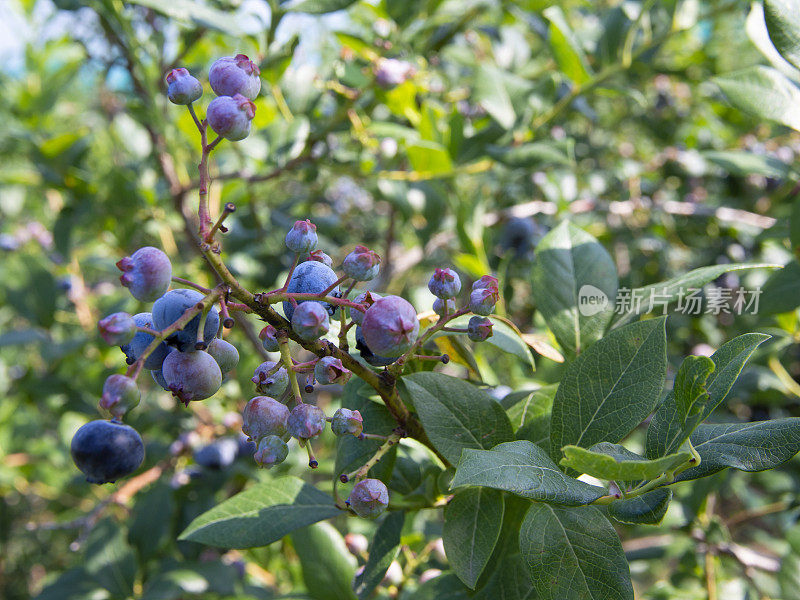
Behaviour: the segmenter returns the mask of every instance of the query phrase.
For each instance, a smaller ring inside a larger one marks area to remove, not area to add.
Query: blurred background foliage
[[[323,249],[338,263],[357,242],[375,248],[384,258],[380,289],[407,295],[422,313],[431,307],[425,283],[432,268],[452,264],[468,278],[495,271],[504,289],[502,313],[530,337],[537,368],[492,346],[478,348],[470,377],[494,388],[497,397],[559,381],[559,353],[533,303],[530,276],[536,240],[565,217],[595,235],[613,256],[624,288],[654,283],[701,266],[738,262],[788,263],[792,256],[789,233],[800,133],[743,114],[728,103],[713,77],[771,60],[761,4],[732,1],[361,0],[12,0],[0,6],[3,24],[0,119],[0,434],[0,594],[1,598],[345,598],[364,550],[347,551],[342,534],[372,534],[373,524],[341,517],[263,549],[223,552],[175,539],[191,519],[255,479],[270,480],[276,472],[258,472],[247,455],[222,470],[198,464],[192,453],[218,438],[238,439],[238,413],[252,392],[248,377],[262,358],[253,342],[258,323],[239,323],[229,336],[244,357],[216,397],[185,410],[153,384],[129,419],[148,445],[144,470],[157,466],[158,478],[135,489],[87,486],[69,459],[69,439],[81,424],[94,417],[103,380],[124,364],[118,349],[105,347],[95,331],[98,318],[118,310],[143,310],[116,281],[115,261],[144,244],[156,245],[171,255],[177,275],[210,284],[194,240],[198,142],[191,116],[165,99],[164,73],[183,65],[203,81],[213,59],[241,51],[259,63],[264,81],[251,136],[240,144],[225,143],[213,154],[211,204],[237,203],[225,241],[226,261],[250,290],[275,288],[289,265],[282,238],[293,219],[310,217],[317,225]],[[798,598],[800,461],[796,459],[772,473],[726,473],[680,487],[662,528],[619,527],[640,598],[706,598],[713,582],[721,598]],[[688,353],[705,353],[744,331],[773,333],[726,402],[730,416],[746,420],[798,415],[800,363],[796,282],[761,296],[768,308],[755,315],[672,315],[667,324],[672,366]],[[418,511],[404,525],[399,566],[378,590],[378,597],[443,598],[430,569],[448,570],[440,545],[441,511]],[[281,468],[330,490],[336,442],[323,436],[319,471],[309,472],[296,451]],[[423,485],[423,467],[401,454],[392,488],[405,494]],[[761,269],[722,275],[712,286],[753,289],[765,283],[770,271]],[[402,59],[412,66],[403,81],[382,86],[375,76],[384,58]],[[323,405],[339,402],[339,391],[324,390],[317,399]],[[498,598],[526,598],[525,591],[504,589]]]

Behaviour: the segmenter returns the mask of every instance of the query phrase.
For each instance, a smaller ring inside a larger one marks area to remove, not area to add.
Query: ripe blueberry
[[[102,396],[99,405],[102,414],[107,417],[116,418],[120,418],[128,411],[134,408],[139,404],[140,398],[140,392],[135,381],[131,378],[124,375],[116,374],[108,377],[104,383]]]
[[[170,71],[166,76],[166,81],[168,85],[167,91],[167,95],[170,101],[177,105],[187,105],[197,100],[202,96],[203,92],[202,84],[184,68],[177,68]]]
[[[244,54],[239,54],[233,57],[224,57],[215,61],[209,69],[209,82],[212,89],[218,96],[234,96],[239,94],[251,100],[256,98],[261,88],[260,71],[257,65]]]
[[[361,325],[356,327],[356,349],[360,351],[360,356],[369,364],[377,367],[382,366],[386,366],[393,363],[397,360],[397,357],[386,357],[377,355],[373,353],[366,343]]]
[[[376,81],[381,87],[390,88],[400,85],[413,76],[416,70],[412,64],[406,61],[392,58],[388,59],[381,59],[375,70],[375,75]]]
[[[283,436],[286,432],[286,427],[289,416],[289,409],[283,404],[272,398],[265,396],[257,396],[249,400],[243,412],[242,432],[247,435],[249,439],[257,442],[263,437],[269,435]]]
[[[139,249],[131,256],[122,258],[115,264],[123,273],[120,277],[121,284],[128,288],[133,296],[140,301],[149,302],[154,300],[166,292],[170,285],[172,274],[171,264],[166,254],[157,248],[147,246]]]
[[[194,289],[176,289],[168,292],[154,302],[153,309],[153,321],[157,329],[162,330],[171,325],[181,317],[185,311],[195,306],[203,300],[204,295]],[[198,313],[184,328],[171,336],[170,341],[175,343],[179,350],[191,352],[195,350],[201,317]],[[203,331],[203,341],[209,343],[217,334],[219,327],[219,313],[216,307],[211,307],[207,315]]]
[[[208,107],[206,115],[209,126],[220,136],[231,141],[240,141],[250,134],[251,122],[255,115],[255,105],[243,95],[237,94],[233,96],[220,96],[211,101]]]
[[[256,462],[260,467],[268,469],[283,462],[288,457],[288,446],[279,436],[271,435],[263,438],[259,441],[257,449],[254,454],[254,458]]]
[[[256,385],[258,392],[275,397],[279,397],[287,390],[289,383],[289,374],[282,365],[277,371],[273,372],[278,363],[273,361],[264,361],[254,370],[254,375],[251,379]]]
[[[150,334],[143,332],[137,332],[129,343],[120,347],[126,357],[130,365],[136,361],[139,357],[155,338]],[[161,342],[153,352],[145,359],[144,368],[153,370],[160,369],[163,362],[170,350],[169,346],[165,342]],[[133,318],[137,327],[155,328],[151,313],[137,313]]]
[[[237,440],[227,437],[223,437],[195,451],[193,456],[196,463],[204,467],[212,469],[222,469],[231,465],[237,457],[239,446]]]
[[[389,499],[388,494],[388,490],[385,484],[379,480],[375,479],[364,479],[356,484],[352,490],[346,502],[354,512],[359,516],[363,518],[374,519],[384,512],[388,504]]]
[[[125,345],[131,342],[136,333],[136,323],[130,314],[123,312],[117,312],[106,317],[98,322],[98,329],[101,336],[108,344],[119,346]]]
[[[222,380],[222,374],[216,361],[207,352],[200,351],[191,353],[171,352],[164,361],[162,372],[169,389],[176,397],[187,405],[190,401],[203,400],[210,397],[219,390]]]
[[[409,302],[399,296],[386,296],[376,301],[365,313],[362,326],[365,340],[367,345],[374,353],[388,357],[399,356],[411,348],[417,338],[419,331],[419,323],[415,309]]]
[[[152,370],[151,375],[154,381],[164,390],[169,391],[169,387],[164,378],[162,370],[158,369],[159,370]]]
[[[334,434],[338,436],[351,435],[358,437],[363,433],[363,418],[358,410],[351,410],[344,408],[339,408],[334,414],[331,421],[331,428]]]
[[[218,364],[222,373],[224,374],[234,369],[237,365],[239,361],[239,353],[235,346],[224,340],[215,337],[208,345],[207,351]]]
[[[474,316],[469,319],[467,330],[469,340],[480,342],[484,341],[493,335],[493,325],[492,321],[485,317],[478,316]]]
[[[310,341],[317,339],[325,334],[329,331],[330,325],[329,316],[327,310],[318,302],[305,302],[297,306],[293,312],[291,322],[292,328],[302,339]]]
[[[361,245],[357,245],[353,251],[347,255],[343,262],[342,268],[346,275],[357,281],[368,281],[373,279],[378,275],[380,267],[380,258],[378,254]]]
[[[317,294],[327,289],[337,281],[338,277],[332,269],[320,262],[314,261],[306,261],[296,265],[286,291],[290,293],[306,293]],[[294,310],[294,306],[289,301],[283,301],[283,308],[286,318],[291,321]],[[320,302],[330,316],[334,316],[337,308],[325,302]],[[332,297],[342,297],[338,285],[327,294]],[[308,301],[297,301],[299,305]]]
[[[302,403],[296,406],[291,412],[287,421],[287,432],[294,437],[303,440],[311,439],[317,436],[324,430],[326,419],[324,412],[314,405]]]
[[[111,483],[135,471],[142,463],[144,456],[144,446],[140,435],[131,427],[115,421],[96,420],[83,425],[76,433],[71,442],[71,452],[74,463],[86,476],[87,481],[91,483]]]
[[[428,286],[431,293],[435,296],[442,299],[454,298],[460,292],[461,286],[460,278],[456,272],[449,268],[441,269],[437,268],[429,281]]]

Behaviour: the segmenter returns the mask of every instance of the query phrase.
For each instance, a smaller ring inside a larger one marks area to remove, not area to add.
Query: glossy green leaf
[[[137,596],[137,600],[180,600],[200,593],[226,595],[235,594],[234,582],[238,574],[235,566],[217,561],[196,562],[192,561],[182,561],[178,564],[169,564],[163,565],[161,570],[148,578],[141,597]]]
[[[193,520],[178,539],[198,542],[209,545],[227,548],[247,548],[267,545],[279,540],[292,531],[310,524],[339,515],[342,511],[336,507],[333,498],[295,477],[287,476],[257,484],[224,501]]]
[[[634,596],[628,565],[619,539],[614,529],[598,509],[593,507],[567,508],[534,503],[530,508],[520,529],[520,548],[522,556],[528,566],[538,600],[633,600]]]
[[[440,144],[436,142],[425,140],[419,140],[406,146],[406,151],[413,170],[418,172],[435,175],[446,174],[452,172],[453,168],[451,157],[445,148]]]
[[[606,489],[587,484],[565,475],[542,449],[529,441],[516,441],[497,445],[491,450],[465,450],[456,468],[456,472],[451,485],[454,489],[463,486],[475,486],[488,487],[513,493],[528,499],[559,504],[576,506],[590,503],[605,494]]]
[[[772,273],[762,287],[759,306],[759,313],[770,315],[793,311],[800,305],[800,265],[797,260],[792,260],[780,270]]]
[[[467,600],[470,596],[469,591],[458,578],[454,573],[445,572],[441,575],[433,579],[426,582],[414,591],[413,600]]]
[[[561,448],[569,444],[585,447],[604,441],[615,443],[627,435],[651,413],[661,396],[666,368],[666,346],[665,317],[633,323],[611,332],[580,355],[567,367],[553,402],[550,430],[550,454],[560,459]]]
[[[675,379],[673,390],[679,418],[682,424],[686,424],[687,420],[700,414],[705,404],[709,399],[709,393],[707,387],[708,380],[715,368],[715,362],[706,356],[689,356],[682,362]]]
[[[300,12],[314,14],[323,14],[343,10],[354,4],[358,0],[302,0],[292,4],[288,9],[294,12]]]
[[[591,235],[565,220],[538,243],[532,276],[532,292],[537,306],[562,348],[569,352],[578,353],[601,337],[614,312],[613,300],[616,296],[618,280],[614,262],[603,246]]]
[[[757,422],[720,424],[700,424],[691,436],[691,441],[701,458],[700,465],[687,470],[678,475],[677,480],[688,480],[710,475],[728,467],[749,472],[772,469],[787,461],[800,451],[800,417],[790,417]]]
[[[502,351],[515,356],[526,363],[532,368],[536,368],[529,347],[522,338],[518,329],[514,326],[509,324],[506,320],[496,316],[490,316],[488,317],[492,324],[492,329],[493,335],[487,339],[484,343],[494,346]],[[470,317],[465,316],[454,319],[449,326],[453,327],[462,328],[466,327]],[[444,335],[463,338],[463,334],[454,334],[445,332]]]
[[[579,473],[583,473],[603,480],[624,481],[647,480],[654,479],[662,474],[673,470],[684,463],[692,456],[688,453],[677,453],[653,460],[649,460],[632,453],[622,453],[617,450],[624,447],[604,442],[594,446],[590,449],[570,445],[563,448],[565,457],[559,462],[562,466],[573,469]]]
[[[586,83],[591,77],[589,66],[579,41],[570,27],[560,6],[551,6],[543,11],[543,15],[549,20],[550,47],[561,71],[575,83],[580,84]]]
[[[375,589],[382,581],[391,563],[396,557],[399,551],[401,534],[405,518],[405,511],[392,511],[386,515],[375,533],[369,548],[368,557],[363,573],[356,578],[354,588],[357,597],[361,600],[370,597]]]
[[[520,403],[508,411],[512,424],[521,423],[516,432],[516,438],[520,440],[529,440],[541,447],[549,454],[550,448],[550,425],[553,401],[558,388],[558,384],[551,384],[533,392],[525,401]]]
[[[151,9],[166,16],[177,20],[191,23],[197,26],[207,28],[233,36],[243,36],[244,32],[240,26],[238,18],[234,13],[217,9],[205,3],[192,0],[125,0],[130,4],[134,4]]]
[[[406,394],[410,396],[425,430],[435,447],[449,462],[457,463],[464,448],[489,449],[500,443],[513,439],[513,432],[508,418],[500,405],[485,392],[462,380],[435,372],[419,372],[402,379]]]
[[[516,114],[503,78],[498,68],[488,64],[480,64],[476,71],[473,95],[478,104],[504,128],[509,129],[513,126],[516,120]]]
[[[789,165],[775,157],[740,151],[704,151],[700,155],[710,162],[722,168],[732,175],[745,176],[756,174],[774,178],[785,178],[789,173]]]
[[[770,39],[775,47],[783,57],[800,70],[800,10],[795,0],[764,0],[764,15]]]
[[[759,345],[771,337],[765,334],[749,333],[738,337],[728,342],[718,349],[710,358],[715,363],[715,368],[706,381],[706,388],[709,394],[709,399],[704,405],[697,422],[703,422],[726,397],[750,357]],[[670,392],[656,411],[648,427],[646,439],[646,456],[651,459],[675,452],[690,434],[684,427],[680,412],[677,407],[674,393]]]
[[[756,117],[774,121],[800,131],[800,89],[785,76],[774,68],[758,65],[742,70],[716,77],[715,81],[735,107]]]
[[[497,161],[511,168],[524,168],[539,167],[547,165],[556,165],[571,166],[573,162],[571,155],[571,144],[567,146],[563,144],[547,141],[549,142],[530,142],[515,146],[487,146],[487,153]]]
[[[356,559],[348,550],[341,534],[329,523],[321,522],[298,530],[291,534],[292,543],[301,563],[303,579],[309,596],[315,600],[355,600],[356,597],[351,586],[356,567]]]
[[[490,488],[478,487],[458,491],[445,509],[444,514],[443,540],[445,552],[449,563],[462,582],[470,588],[474,588],[490,557],[498,540],[503,519],[504,505],[502,493]]]
[[[608,513],[616,520],[624,523],[637,524],[648,524],[655,525],[659,524],[665,515],[673,495],[672,489],[663,486],[637,497],[612,502],[608,507]]]

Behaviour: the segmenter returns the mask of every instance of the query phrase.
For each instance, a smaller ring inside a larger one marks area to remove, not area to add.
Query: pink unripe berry
[[[202,84],[184,68],[177,68],[170,71],[166,76],[166,81],[168,85],[167,92],[168,99],[173,103],[177,105],[187,105],[199,99],[202,95],[203,91]]]
[[[117,267],[123,272],[120,278],[121,284],[129,289],[134,298],[144,302],[154,301],[165,293],[169,287],[172,275],[172,268],[169,259],[165,253],[154,247],[147,246],[139,249],[132,256],[123,258],[116,263]]]
[[[255,114],[255,105],[243,95],[237,94],[233,96],[220,96],[211,101],[207,110],[207,117],[208,123],[212,130],[222,137],[231,141],[240,141],[249,135],[252,120]]]
[[[98,322],[98,329],[102,338],[110,345],[118,346],[122,346],[131,342],[136,332],[136,324],[132,315],[124,312],[118,312],[108,316]]]
[[[484,275],[472,284],[472,290],[481,289],[499,289],[499,282],[497,278],[493,276],[489,275]]]
[[[209,82],[212,89],[218,96],[234,96],[239,94],[251,100],[256,98],[261,88],[260,71],[257,65],[244,54],[239,54],[233,57],[224,57],[215,61],[209,69]]]
[[[330,322],[327,310],[318,302],[312,302],[300,303],[294,310],[291,321],[292,328],[295,332],[299,336],[305,340],[314,340],[326,334],[330,327]]]
[[[385,357],[392,357],[399,356],[411,348],[418,336],[419,330],[419,323],[415,309],[409,302],[399,296],[386,296],[376,301],[366,312],[363,320],[362,329],[366,344],[373,353]]]
[[[285,238],[285,243],[289,250],[298,254],[308,253],[314,250],[318,242],[318,238],[316,232],[316,226],[308,219],[301,221],[299,220],[295,222],[292,228],[287,234]]]
[[[139,404],[140,398],[140,392],[135,381],[131,378],[124,375],[116,374],[108,377],[104,383],[102,396],[99,405],[101,413],[105,416],[111,418],[121,418],[125,413],[134,408]]]
[[[369,281],[378,275],[380,268],[380,264],[381,260],[378,254],[361,245],[357,245],[353,251],[347,255],[343,262],[342,268],[346,275],[357,281]]]
[[[443,299],[453,298],[460,292],[461,286],[460,278],[456,272],[448,268],[441,269],[437,268],[428,283],[428,287],[432,294],[437,297]]]
[[[243,412],[242,432],[246,434],[250,440],[259,441],[263,436],[274,435],[281,436],[285,434],[287,422],[290,414],[288,408],[283,404],[272,398],[265,396],[258,396],[251,399],[247,404]]]

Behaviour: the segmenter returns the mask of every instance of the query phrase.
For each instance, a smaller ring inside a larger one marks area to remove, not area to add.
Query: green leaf
[[[267,545],[279,540],[292,531],[310,524],[342,514],[331,497],[296,477],[288,476],[257,484],[219,504],[193,520],[178,539],[185,540],[226,548],[247,548]]]
[[[791,417],[757,422],[720,424],[700,424],[691,437],[691,441],[701,458],[700,464],[679,474],[676,478],[677,481],[693,479],[710,475],[728,467],[749,472],[772,469],[787,461],[800,451],[800,417]]]
[[[654,308],[666,307],[687,295],[691,289],[699,289],[707,283],[726,273],[758,268],[780,268],[781,265],[761,263],[754,264],[722,264],[699,268],[665,281],[633,289],[620,289],[617,301],[617,314],[612,323],[611,327],[617,327],[629,321],[639,314],[648,312]],[[650,298],[654,299],[655,307],[650,305]],[[632,301],[639,298],[643,302]]]
[[[406,148],[409,160],[414,171],[433,175],[438,175],[450,173],[453,169],[452,161],[449,154],[444,146],[436,142],[425,140],[420,140],[410,144]]]
[[[673,388],[678,416],[682,424],[686,424],[688,419],[700,414],[709,397],[707,386],[707,381],[715,369],[715,362],[706,356],[690,356],[685,358],[680,367],[676,376]],[[689,423],[693,426],[697,423]]]
[[[135,555],[125,538],[124,529],[111,518],[105,518],[93,528],[87,542],[86,552],[83,561],[83,566],[92,578],[116,597],[127,597],[131,595],[137,571],[137,565]]]
[[[93,580],[83,567],[76,567],[63,572],[53,582],[47,585],[33,600],[107,600],[110,596],[107,590],[102,589],[99,584]]]
[[[800,70],[800,11],[795,1],[791,0],[764,0],[764,17],[771,41],[780,54],[789,62]]]
[[[604,441],[615,443],[622,439],[651,413],[661,396],[666,368],[666,348],[665,317],[633,323],[613,331],[591,346],[568,366],[554,398],[550,429],[550,455],[560,459],[561,448],[569,444],[585,447]]]
[[[358,0],[303,0],[293,4],[287,9],[293,12],[300,12],[314,14],[323,14],[343,10],[354,4]]]
[[[471,589],[475,589],[476,584],[488,561],[496,545],[503,521],[504,503],[502,493],[496,490],[480,487],[462,490],[456,493],[444,511],[443,544],[448,561],[461,581]]]
[[[571,155],[572,142],[566,148],[564,144],[553,142],[532,142],[514,146],[501,146],[489,145],[486,150],[489,156],[501,163],[512,168],[524,168],[539,167],[547,165],[556,165],[571,166],[573,162]]]
[[[596,507],[564,508],[535,502],[529,510],[520,529],[520,551],[527,565],[539,600],[633,600],[634,596],[628,565],[619,539],[613,528]]]
[[[623,446],[603,442],[588,449],[572,445],[562,448],[565,456],[560,462],[561,465],[600,479],[618,481],[630,481],[655,479],[662,474],[673,470],[687,461],[691,455],[687,453],[678,453],[653,460],[649,460],[626,450]]]
[[[766,315],[778,314],[792,311],[800,305],[800,265],[795,259],[787,263],[782,269],[771,274],[761,288],[759,312]]]
[[[226,596],[235,594],[234,582],[237,577],[236,568],[218,561],[208,562],[199,562],[182,561],[178,564],[168,566],[148,579],[140,600],[179,600],[203,593],[207,594],[212,593]]]
[[[516,356],[532,368],[536,368],[529,347],[522,338],[521,334],[517,328],[502,318],[495,315],[487,317],[492,323],[492,331],[493,335],[487,339],[485,343],[489,344],[509,354]],[[470,317],[466,316],[454,319],[448,326],[463,328],[467,326]],[[444,332],[446,333],[440,334],[450,336],[460,339],[464,335]]]
[[[778,71],[769,67],[759,65],[714,78],[731,103],[737,108],[754,116],[774,121],[800,131],[800,89],[790,80]]]
[[[787,553],[782,557],[780,569],[778,577],[782,594],[780,597],[784,600],[800,600],[800,524],[795,524],[790,528],[785,537],[789,545]]]
[[[362,600],[371,596],[373,592],[383,579],[390,565],[397,555],[399,550],[401,535],[405,519],[405,511],[393,511],[386,515],[375,533],[369,548],[368,559],[363,573],[356,578],[354,587],[357,597]]]
[[[672,489],[663,486],[637,497],[612,502],[608,507],[608,513],[616,520],[624,523],[637,524],[648,524],[655,525],[659,524],[665,515],[673,495]]]
[[[606,489],[587,484],[567,476],[563,473],[543,450],[531,442],[522,440],[500,444],[491,450],[464,450],[462,457],[457,466],[451,487],[456,488],[463,486],[481,486],[507,491],[532,500],[575,506],[590,503],[605,494]]]
[[[466,600],[470,597],[469,590],[465,587],[454,573],[445,572],[441,575],[433,579],[426,582],[414,591],[413,596],[413,600]]]
[[[740,151],[704,151],[699,154],[710,162],[724,169],[730,174],[744,177],[750,175],[759,174],[767,177],[784,178],[789,174],[789,165],[775,157]]]
[[[473,95],[475,100],[501,126],[506,129],[512,128],[516,120],[516,114],[513,106],[501,72],[494,66],[483,63],[477,67],[475,75]]]
[[[138,551],[140,556],[146,559],[152,558],[161,545],[174,538],[174,534],[171,529],[175,506],[172,487],[166,482],[158,482],[142,493],[137,494],[135,506],[129,521],[128,540]]]
[[[342,536],[330,523],[322,522],[300,529],[291,534],[291,539],[301,563],[303,579],[309,596],[317,600],[356,600],[351,586],[356,567],[356,559],[349,552]]]
[[[133,4],[149,8],[170,18],[190,23],[200,27],[207,28],[233,36],[240,37],[245,35],[239,23],[236,13],[219,10],[207,4],[190,0],[124,0],[128,4]]]
[[[550,425],[553,401],[558,388],[558,384],[551,384],[533,392],[526,400],[513,407],[508,413],[512,420],[512,424],[522,421],[516,432],[516,439],[521,440],[528,440],[543,448],[549,455],[550,447]]]
[[[434,372],[420,372],[402,378],[406,394],[410,396],[425,430],[434,446],[446,459],[454,464],[460,459],[463,448],[488,449],[499,443],[513,439],[513,432],[509,421],[501,406],[485,392],[460,379]]]
[[[758,333],[748,333],[727,342],[710,357],[716,367],[705,382],[709,395],[709,401],[705,404],[697,422],[703,422],[727,396],[747,361],[758,346],[771,336]],[[682,444],[690,433],[685,431],[676,403],[674,393],[670,392],[656,411],[647,430],[646,443],[646,456],[651,459],[675,452]]]
[[[559,343],[568,352],[579,353],[587,346],[601,337],[614,312],[613,300],[616,296],[618,281],[614,262],[606,250],[594,237],[565,220],[538,243],[532,276],[532,291],[536,304]]]
[[[550,40],[550,46],[560,70],[576,84],[583,84],[591,80],[591,73],[585,56],[578,40],[566,20],[561,7],[557,6],[551,6],[543,11],[543,15],[550,21],[549,32]]]

